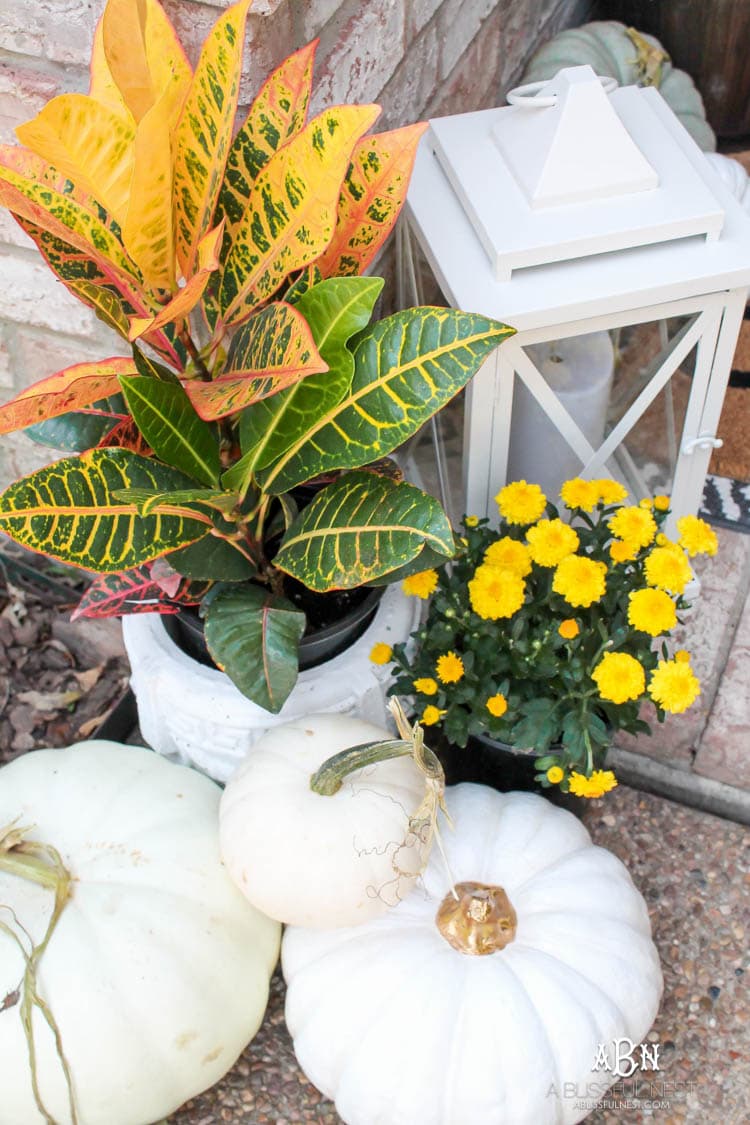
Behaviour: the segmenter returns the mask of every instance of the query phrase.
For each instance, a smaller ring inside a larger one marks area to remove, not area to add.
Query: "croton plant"
[[[294,685],[305,615],[287,596],[288,575],[317,593],[397,580],[452,554],[455,540],[438,501],[403,480],[388,456],[459,390],[511,329],[481,316],[432,307],[414,308],[371,322],[383,280],[365,275],[401,210],[422,124],[370,135],[378,106],[332,106],[307,121],[315,43],[296,51],[269,76],[234,134],[248,0],[229,7],[215,23],[193,72],[158,0],[109,0],[95,35],[89,95],[63,94],[17,131],[21,144],[0,149],[0,197],[67,288],[130,343],[133,353],[75,365],[43,379],[0,408],[0,433],[27,428],[36,439],[73,454],[16,482],[0,498],[0,529],[34,550],[97,573],[76,612],[89,617],[150,611],[169,613],[200,603],[210,652],[246,696],[277,712]],[[312,481],[321,486],[304,509],[298,504],[299,487]]]

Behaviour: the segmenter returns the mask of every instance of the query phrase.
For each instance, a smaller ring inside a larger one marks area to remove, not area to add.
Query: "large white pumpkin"
[[[387,730],[362,720],[335,714],[318,714],[270,729],[250,752],[244,764],[227,785],[221,802],[220,835],[222,856],[232,878],[253,905],[271,917],[290,924],[322,928],[353,925],[376,916],[393,906],[410,890],[426,856],[426,844],[409,832],[409,821],[425,794],[425,781],[410,756],[381,761],[349,774],[334,795],[321,795],[311,789],[311,777],[327,759],[353,746],[393,738]]]
[[[72,893],[39,963],[38,990],[57,1022],[70,1068],[80,1125],[144,1125],[162,1118],[222,1077],[258,1029],[267,1004],[268,982],[278,956],[279,926],[253,909],[230,882],[219,858],[217,822],[220,788],[200,774],[169,763],[149,750],[91,741],[65,750],[41,750],[22,757],[0,770],[0,830],[13,821],[33,828],[27,838],[54,846],[74,880]],[[25,970],[19,949],[7,933],[0,931],[0,1124],[29,1125],[43,1121],[32,1094],[28,1051],[21,1024],[18,989]],[[0,918],[25,940],[20,924],[39,942],[44,937],[54,897],[50,891],[0,867]],[[33,1024],[40,1092],[47,1110],[58,1124],[70,1122],[67,1087],[50,1030],[36,1009]]]
[[[615,1077],[593,1067],[601,1043],[612,1058],[612,1039],[625,1036],[637,1043],[647,1034],[657,1011],[663,982],[645,905],[622,862],[592,843],[580,821],[533,794],[503,793],[466,783],[445,792],[456,831],[444,834],[448,860],[457,884],[469,882],[504,888],[518,921],[514,940],[512,914],[497,891],[478,890],[469,904],[463,895],[457,928],[444,863],[434,848],[421,888],[390,913],[357,928],[327,932],[287,929],[282,946],[282,963],[288,986],[286,1016],[299,1063],[312,1082],[333,1100],[347,1125],[553,1125],[580,1121],[589,1110],[575,1107],[591,1082],[599,1094]],[[483,942],[491,935],[496,951],[483,956],[457,951],[448,940]],[[564,1083],[574,1084],[579,1096],[565,1097]],[[445,902],[441,924],[446,936],[439,931],[435,916]]]

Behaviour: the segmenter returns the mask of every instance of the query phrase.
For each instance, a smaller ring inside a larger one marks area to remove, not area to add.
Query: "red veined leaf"
[[[153,451],[144,439],[132,418],[126,417],[119,421],[114,427],[98,444],[97,448],[108,448],[115,447],[128,449],[143,456],[151,456]]]
[[[325,277],[361,274],[372,261],[392,229],[404,203],[420,137],[427,127],[426,123],[419,123],[389,132],[367,136],[357,144],[340,194],[336,229],[331,243],[316,263]]]
[[[304,376],[325,372],[328,366],[318,352],[309,326],[303,315],[292,306],[283,302],[276,302],[257,313],[240,328],[234,337],[224,369],[224,374],[211,382],[187,381],[185,388],[195,410],[203,420],[214,420],[230,414],[295,383]]]
[[[169,595],[152,573],[152,563],[120,573],[97,575],[92,582],[71,615],[72,622],[81,617],[102,618],[126,614],[156,612],[162,614],[176,614],[182,606],[199,604],[202,597],[213,584],[209,581],[194,581],[177,575],[178,583],[175,592]]]

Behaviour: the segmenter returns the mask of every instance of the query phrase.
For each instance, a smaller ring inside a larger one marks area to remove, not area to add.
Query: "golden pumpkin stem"
[[[515,939],[517,926],[516,913],[503,887],[474,882],[462,882],[453,887],[443,900],[436,915],[436,925],[443,938],[460,953],[472,955],[487,955],[502,950]]]
[[[633,63],[637,66],[639,84],[646,86],[654,86],[658,89],[661,83],[663,64],[671,60],[669,54],[661,48],[653,45],[636,28],[626,28],[626,33],[633,43],[637,51],[637,56]]]
[[[56,1124],[44,1105],[39,1088],[33,1026],[33,1008],[37,1008],[52,1032],[67,1086],[72,1125],[78,1122],[70,1068],[63,1050],[62,1041],[58,1025],[46,1002],[39,994],[37,988],[38,967],[72,892],[72,879],[58,851],[52,846],[27,840],[26,836],[31,828],[19,827],[16,821],[0,831],[0,871],[32,882],[54,893],[54,906],[44,937],[37,945],[30,938],[31,948],[28,952],[19,936],[7,923],[0,921],[0,927],[18,946],[24,961],[25,969],[21,985],[20,1016],[28,1049],[33,1094],[38,1109],[48,1125]],[[18,926],[28,937],[28,932],[18,921],[12,908],[6,906]]]

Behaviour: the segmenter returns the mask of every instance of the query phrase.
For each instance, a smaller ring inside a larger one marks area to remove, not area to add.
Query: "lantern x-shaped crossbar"
[[[580,475],[589,478],[613,474],[626,481],[636,501],[651,490],[623,442],[662,390],[666,392],[665,401],[667,424],[665,443],[673,478],[671,486],[672,512],[666,532],[673,533],[676,518],[698,509],[711,451],[718,443],[716,433],[733,354],[745,306],[746,290],[738,288],[521,330],[489,357],[466,390],[464,417],[463,480],[462,512],[494,516],[493,495],[506,482],[515,379],[519,378],[580,461]],[[659,320],[662,349],[637,379],[624,388],[615,407],[624,411],[595,450],[530,358],[527,346],[605,330],[613,330]],[[412,234],[406,221],[402,220],[397,241],[397,276],[399,305],[422,302],[424,296]],[[448,463],[441,417],[437,415],[430,423],[440,497],[454,520],[458,514],[454,497],[450,495],[449,481],[456,478]],[[694,348],[696,353],[689,398],[680,435],[676,433],[670,380]],[[670,339],[665,323],[672,318],[687,318]],[[410,461],[415,462],[415,450],[409,450]]]

